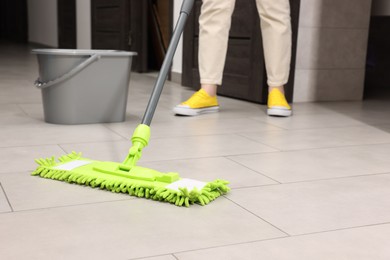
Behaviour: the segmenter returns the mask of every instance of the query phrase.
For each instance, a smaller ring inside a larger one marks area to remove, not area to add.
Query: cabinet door
[[[133,69],[142,72],[147,70],[147,11],[148,1],[130,0],[91,0],[92,16],[92,49],[108,49],[134,51],[139,54],[133,58]]]
[[[224,72],[223,85],[218,88],[218,94],[221,95],[265,104],[267,101],[268,88],[264,61],[259,18],[256,6],[255,0],[237,0],[232,18],[232,23],[229,38],[228,49]],[[199,28],[198,20],[202,1],[197,0],[193,11],[185,28],[183,44],[183,65],[182,84],[193,88],[198,89],[200,84],[198,65],[198,50]],[[299,4],[299,0],[291,0],[291,8],[293,28],[293,56],[292,58],[290,78],[286,88],[287,99],[292,100],[296,42],[296,31],[298,23]]]
[[[59,48],[72,49],[76,49],[77,47],[76,30],[77,32],[76,25],[76,0],[57,0],[58,23],[58,42]]]

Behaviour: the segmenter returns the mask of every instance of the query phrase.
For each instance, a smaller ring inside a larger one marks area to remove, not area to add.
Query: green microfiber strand
[[[227,181],[218,179],[214,181],[206,183],[203,188],[199,190],[196,187],[189,191],[186,187],[179,187],[178,190],[167,188],[170,183],[160,181],[143,179],[141,178],[155,175],[164,177],[164,173],[160,173],[150,169],[139,167],[135,168],[136,172],[140,179],[135,179],[131,177],[129,172],[129,177],[115,171],[121,164],[113,162],[100,162],[82,158],[81,153],[73,153],[60,157],[57,162],[54,157],[36,160],[37,164],[39,165],[32,175],[50,179],[56,180],[103,189],[117,193],[124,193],[141,198],[145,198],[174,204],[178,206],[184,206],[188,207],[192,204],[196,203],[202,205],[206,205],[230,190]],[[80,164],[86,164],[70,169],[61,169],[61,165],[73,162]],[[106,169],[103,171],[98,169]]]

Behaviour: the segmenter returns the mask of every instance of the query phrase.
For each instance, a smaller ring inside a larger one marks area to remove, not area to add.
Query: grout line
[[[291,235],[287,233],[287,232],[283,230],[266,220],[261,217],[253,212],[252,212],[241,205],[240,205],[232,200],[228,198],[225,196],[224,195],[225,199],[227,199],[228,200],[239,207],[256,217],[260,219],[273,227],[281,232],[287,236],[289,236],[290,238]]]
[[[179,259],[173,254],[169,253],[165,254],[161,254],[157,255],[147,256],[132,258],[128,259],[129,260],[137,260],[148,259],[158,257],[171,256],[175,258],[175,259]]]
[[[233,159],[227,157],[223,157],[226,159],[230,161],[247,169],[256,173],[273,181],[277,183],[278,184],[282,184],[281,182],[268,176],[267,175],[255,170],[250,168],[245,165],[233,160]]]
[[[126,140],[130,140],[129,138],[112,129],[106,124],[102,124],[102,126],[106,128],[108,130],[117,135]]]
[[[137,197],[133,196],[129,196],[128,198],[124,199],[113,200],[105,201],[90,202],[88,203],[74,204],[68,205],[56,206],[40,208],[25,209],[13,211],[13,213],[32,212],[34,212],[44,210],[58,209],[75,207],[84,206],[88,206],[100,204],[109,203],[122,202],[127,201],[131,201],[137,199]]]
[[[0,182],[0,187],[4,195],[11,210],[11,212],[14,212],[14,210],[5,191],[5,190],[1,183]]]
[[[272,153],[284,152],[282,153],[291,152],[309,151],[313,150],[332,149],[339,149],[352,147],[363,146],[381,145],[385,145],[390,144],[390,141],[379,142],[373,143],[350,144],[349,144],[337,146],[329,146],[315,147],[307,148],[283,149],[271,146],[269,144],[265,144],[254,139],[249,138],[251,137],[241,136],[247,139],[261,144],[277,150],[277,151],[264,152],[260,153],[250,153],[246,154],[230,155],[227,156],[231,156],[252,155],[258,155]],[[301,130],[308,130],[306,129],[298,129]],[[331,129],[333,128],[329,128],[327,129]],[[296,131],[298,130],[294,130],[292,131]]]
[[[19,104],[15,104],[22,112],[23,114],[29,118],[35,119],[31,117],[21,106],[21,104],[17,103]]]
[[[269,241],[281,239],[285,239],[292,238],[289,236],[282,236],[280,237],[275,237],[262,239],[250,241],[234,243],[207,247],[200,248],[187,250],[185,251],[179,251],[171,253],[172,255],[176,257],[176,254],[192,252],[196,252],[197,251],[213,249],[227,247],[232,246],[249,244],[267,241]],[[178,257],[177,259],[179,259]]]
[[[361,228],[372,227],[390,224],[390,222],[382,222],[384,223],[380,223],[365,225],[352,227],[329,230],[310,233],[294,235],[283,237],[275,237],[273,238],[256,240],[244,242],[229,244],[222,245],[209,247],[193,249],[185,251],[180,251],[172,253],[171,254],[176,257],[176,254],[184,253],[193,252],[212,249],[222,248],[226,247],[257,243],[267,241],[274,241],[279,240],[290,239],[298,237],[308,236],[313,235],[325,233],[330,233],[339,231],[350,230],[359,229]],[[149,257],[144,257],[147,258]],[[178,259],[180,258],[175,258]]]
[[[62,144],[57,144],[57,145],[65,154],[70,153],[66,151],[61,145]]]
[[[364,174],[358,175],[344,176],[340,177],[328,178],[318,179],[306,180],[290,182],[285,182],[274,184],[257,185],[253,186],[240,187],[232,188],[232,190],[241,190],[253,188],[259,188],[272,186],[281,185],[289,185],[298,184],[311,183],[327,181],[340,180],[345,179],[360,178],[376,176],[385,175],[390,175],[390,172],[384,172],[380,173]]]
[[[241,133],[242,134],[238,133],[236,135],[248,140],[253,142],[261,144],[265,146],[276,150],[277,151],[270,151],[273,152],[278,152],[283,151],[279,148],[275,147],[268,144],[266,144],[252,138],[245,136]]]
[[[298,237],[314,235],[318,234],[329,233],[333,232],[349,230],[358,229],[362,228],[379,226],[384,225],[389,225],[390,223],[390,222],[381,222],[383,223],[378,223],[363,225],[348,227],[340,228],[329,230],[320,231],[308,233],[299,234],[291,236],[292,237]]]

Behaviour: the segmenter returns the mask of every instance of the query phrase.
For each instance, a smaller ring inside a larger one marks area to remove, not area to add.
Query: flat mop
[[[32,174],[35,176],[98,188],[118,193],[126,193],[133,196],[171,203],[180,206],[184,206],[188,207],[192,204],[196,203],[202,205],[206,205],[220,196],[226,193],[230,190],[227,181],[218,179],[211,182],[203,182],[195,180],[182,178],[176,172],[162,173],[152,169],[141,167],[136,165],[141,156],[143,148],[147,146],[150,138],[150,125],[159,99],[169,71],[172,60],[186,21],[194,3],[194,0],[184,0],[181,7],[180,15],[159,74],[157,79],[142,121],[135,130],[131,139],[132,145],[126,158],[122,163],[115,162],[99,161],[83,158],[81,153],[73,152],[58,158],[56,161],[54,157],[43,159],[39,159],[35,160],[39,166]]]

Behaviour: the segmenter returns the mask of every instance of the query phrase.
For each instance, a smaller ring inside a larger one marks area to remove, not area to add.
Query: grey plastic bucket
[[[102,123],[121,122],[125,120],[128,91],[131,70],[132,58],[137,53],[131,52],[108,50],[82,50],[60,49],[35,49],[31,52],[37,55],[39,67],[39,77],[35,83],[36,87],[42,90],[42,95],[45,122],[59,124],[79,124]]]

